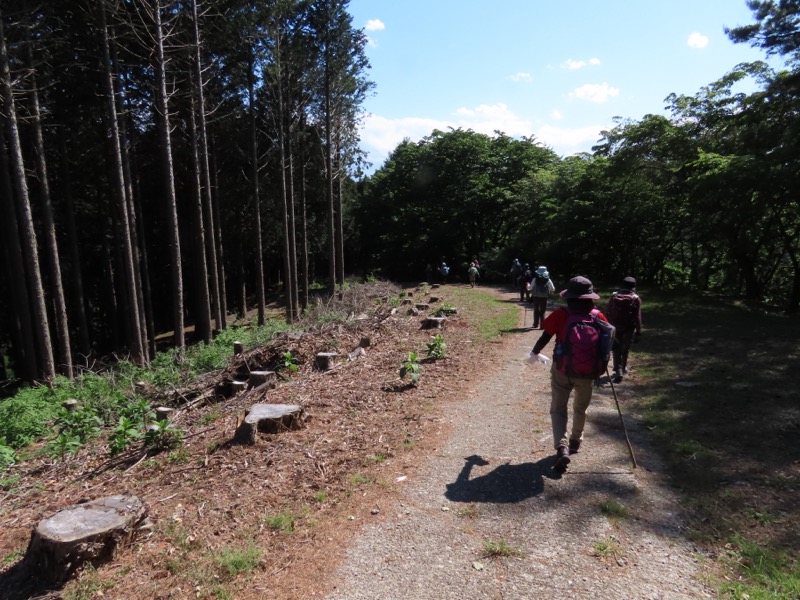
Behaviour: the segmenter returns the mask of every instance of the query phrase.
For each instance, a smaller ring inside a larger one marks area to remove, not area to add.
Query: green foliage
[[[420,365],[417,353],[412,351],[408,353],[407,358],[401,362],[401,367],[399,373],[400,377],[404,378],[409,375],[412,384],[417,385],[421,376],[422,366]]]
[[[145,447],[156,452],[174,450],[183,444],[184,434],[182,430],[171,426],[167,420],[162,420],[155,423],[152,427],[148,429],[144,436],[144,441]]]
[[[279,373],[283,371],[297,372],[298,368],[298,359],[289,351],[283,353],[274,368],[275,372]]]
[[[599,507],[603,513],[609,516],[619,518],[625,518],[628,514],[628,509],[621,503],[614,499],[609,499],[600,503]]]
[[[53,423],[58,416],[60,407],[58,400],[54,398],[51,389],[44,387],[30,387],[21,389],[15,397],[0,401],[0,437],[6,440],[5,444],[12,448],[17,449],[24,447],[48,433],[51,429]]]
[[[446,358],[446,348],[447,346],[443,338],[439,333],[433,337],[431,342],[427,344],[427,356],[437,360]]]
[[[0,474],[9,466],[16,462],[16,453],[14,449],[6,444],[6,440],[5,437],[0,437]]]
[[[453,305],[448,302],[443,302],[434,312],[433,314],[438,317],[446,316],[450,316],[457,313],[457,309]]]
[[[140,429],[140,425],[129,417],[121,416],[118,424],[114,429],[109,436],[109,450],[111,455],[114,456],[127,449],[134,440],[138,440],[142,438],[143,434]]]

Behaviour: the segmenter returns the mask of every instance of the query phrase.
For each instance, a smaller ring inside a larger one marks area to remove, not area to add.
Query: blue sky
[[[532,136],[562,156],[591,150],[602,130],[613,126],[613,116],[638,119],[649,113],[666,115],[664,99],[672,92],[692,95],[742,62],[763,59],[763,52],[742,44],[732,44],[722,29],[754,22],[744,0],[576,0],[569,2],[520,0],[351,0],[349,8],[354,27],[364,29],[370,41],[366,51],[371,67],[368,76],[375,84],[374,94],[364,103],[367,113],[361,133],[362,145],[375,170],[405,137],[417,142],[435,129],[458,127],[492,135],[496,129],[514,137]]]

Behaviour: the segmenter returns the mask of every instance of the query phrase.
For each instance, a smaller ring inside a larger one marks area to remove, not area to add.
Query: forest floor
[[[633,470],[610,385],[598,387],[591,405],[584,445],[562,477],[552,469],[553,453],[549,421],[549,377],[546,369],[529,367],[524,360],[537,336],[515,294],[496,289],[449,285],[430,292],[458,308],[441,333],[448,346],[445,360],[421,360],[422,372],[418,386],[398,376],[400,364],[412,350],[422,357],[433,332],[420,328],[420,317],[406,316],[407,304],[398,313],[356,316],[348,326],[331,324],[311,333],[279,336],[270,346],[249,351],[224,373],[212,373],[194,383],[193,397],[246,369],[257,369],[290,350],[301,366],[271,391],[243,393],[221,402],[182,404],[173,422],[187,435],[181,448],[150,457],[135,449],[110,461],[99,443],[61,461],[26,461],[19,484],[0,499],[0,599],[178,598],[373,599],[588,597],[623,598],[699,598],[713,596],[702,552],[686,539],[682,509],[644,427],[626,413],[626,422],[639,466]],[[152,526],[110,563],[84,570],[61,590],[47,590],[20,576],[20,563],[33,527],[42,518],[82,500],[120,493],[133,494],[144,500]],[[231,443],[238,417],[255,401],[303,405],[306,425],[298,431],[261,435],[254,447]],[[369,338],[364,355],[324,373],[312,369],[314,355],[321,351],[351,352]],[[484,339],[479,327],[510,306],[518,321],[499,338]],[[616,388],[623,409],[637,392],[636,373]],[[492,294],[497,305],[469,301],[480,294]],[[431,298],[416,289],[413,303]]]

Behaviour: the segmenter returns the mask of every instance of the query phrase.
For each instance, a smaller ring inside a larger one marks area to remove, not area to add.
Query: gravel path
[[[554,473],[549,413],[549,372],[544,366],[529,367],[524,360],[540,332],[526,330],[506,337],[498,349],[498,366],[469,386],[462,400],[444,404],[442,417],[450,426],[450,432],[425,464],[406,479],[400,501],[387,508],[356,537],[338,571],[338,584],[328,600],[425,599],[503,599],[568,598],[671,599],[713,597],[712,592],[703,585],[701,567],[690,543],[682,537],[678,501],[662,475],[663,469],[631,415],[625,417],[639,467],[633,471],[610,386],[595,390],[582,447],[563,476]],[[520,556],[483,557],[487,542],[504,542]],[[604,514],[599,504],[613,499],[627,508],[627,516],[618,519]],[[622,408],[635,383],[635,376],[616,387]],[[552,341],[544,352],[552,355]]]

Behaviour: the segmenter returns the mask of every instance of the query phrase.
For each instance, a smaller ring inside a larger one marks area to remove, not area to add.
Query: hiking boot
[[[623,379],[623,375],[619,372],[615,372],[613,376],[612,377],[612,382],[615,383],[620,383]]]
[[[569,454],[574,454],[578,452],[581,444],[581,440],[577,439],[579,440],[570,439],[569,442]]]
[[[570,463],[569,450],[567,446],[561,446],[557,449],[556,454],[557,458],[554,464],[554,469],[562,471],[566,469],[568,464]]]

